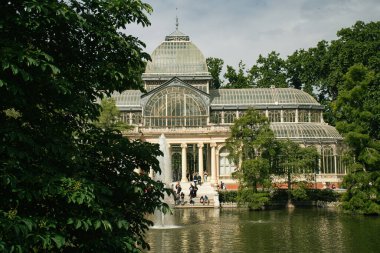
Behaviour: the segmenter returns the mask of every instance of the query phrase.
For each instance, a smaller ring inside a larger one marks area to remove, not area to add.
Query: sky
[[[276,51],[283,59],[297,50],[315,47],[319,41],[324,40],[330,41],[337,39],[336,32],[342,28],[352,27],[356,21],[360,20],[366,23],[373,21],[380,21],[380,0],[142,0],[152,6],[153,13],[148,15],[152,26],[144,27],[130,24],[127,28],[126,33],[135,35],[146,44],[146,52],[151,53],[163,41],[165,37],[175,30],[176,16],[178,16],[179,24],[179,30],[189,36],[191,41],[202,51],[205,57],[215,57],[223,59],[225,63],[236,68],[241,59],[248,68],[255,64],[259,55],[267,56],[270,52]]]

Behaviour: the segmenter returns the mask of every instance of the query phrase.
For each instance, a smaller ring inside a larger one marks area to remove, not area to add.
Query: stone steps
[[[200,185],[197,185],[198,190],[197,193],[197,197],[193,198],[194,203],[190,205],[190,195],[189,197],[190,191],[190,182],[182,182],[180,183],[181,185],[182,191],[185,195],[185,203],[183,204],[175,205],[176,208],[201,207],[200,208],[206,207],[210,208],[211,207],[219,207],[219,203],[217,193],[215,189],[211,183],[207,182]],[[200,203],[200,197],[207,195],[209,202],[210,203],[206,204]],[[173,189],[175,189],[175,184],[177,183],[173,183]]]

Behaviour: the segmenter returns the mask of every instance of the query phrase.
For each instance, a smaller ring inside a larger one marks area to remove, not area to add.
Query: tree
[[[262,187],[270,185],[269,171],[270,167],[269,160],[263,155],[268,153],[274,140],[274,134],[269,126],[269,122],[266,116],[252,109],[250,109],[241,117],[235,121],[231,128],[231,135],[226,141],[226,146],[230,153],[230,157],[239,167],[234,176],[239,179],[238,203],[247,203],[251,209],[257,209],[262,207],[269,199],[267,194],[258,193],[257,190],[259,185]]]
[[[344,77],[345,81],[340,90],[337,99],[333,104],[334,114],[337,120],[336,125],[337,129],[344,137],[346,142],[350,148],[351,154],[354,158],[356,164],[355,168],[362,167],[358,170],[365,170],[367,171],[378,170],[380,166],[380,143],[379,138],[380,100],[378,86],[380,84],[375,81],[375,74],[362,65],[353,65]]]
[[[369,172],[361,171],[357,171],[357,172],[346,175],[343,180],[343,185],[347,190],[342,197],[342,206],[344,210],[349,212],[354,213],[369,215],[380,215],[380,200],[379,196],[380,190],[380,171]]]
[[[105,98],[101,100],[101,106],[100,115],[98,121],[94,122],[96,126],[97,126],[104,129],[116,129],[121,131],[127,129],[128,129],[128,125],[121,121],[120,118],[120,112],[116,106],[116,101],[112,98]]]
[[[272,173],[281,175],[285,175],[287,179],[288,193],[288,203],[291,203],[291,197],[293,178],[298,175],[306,176],[311,173],[315,173],[318,165],[318,159],[319,155],[318,152],[314,146],[306,147],[301,147],[299,144],[289,140],[284,141],[279,141],[279,146],[278,153],[274,157]]]
[[[245,68],[245,64],[241,61],[240,60],[238,67],[238,72],[231,66],[227,65],[227,70],[224,76],[227,79],[228,83],[225,88],[249,88],[251,87],[249,77],[246,72]]]
[[[97,99],[128,88],[141,88],[141,76],[148,56],[143,50],[144,44],[136,38],[119,32],[129,23],[135,22],[143,26],[150,25],[145,13],[151,13],[151,7],[138,0],[82,1],[17,1],[9,0],[0,3],[0,125],[0,251],[5,252],[128,252],[135,252],[148,247],[144,239],[144,233],[152,223],[146,218],[146,214],[153,213],[156,208],[168,208],[162,201],[165,190],[164,185],[149,178],[148,173],[151,168],[158,173],[160,169],[156,157],[162,155],[157,145],[125,139],[118,131],[98,128],[92,124],[99,116],[99,107]],[[141,168],[141,173],[134,172],[136,168]]]
[[[348,154],[353,158],[348,165],[348,169],[352,173],[344,177],[343,185],[347,190],[343,197],[343,208],[351,212],[366,214],[380,214],[380,201],[379,197],[380,189],[380,147],[379,134],[380,104],[379,106],[380,93],[378,89],[379,83],[375,73],[362,65],[353,65],[344,76],[344,82],[340,88],[338,97],[334,104],[334,111],[337,121],[337,128],[343,136],[348,146]]]
[[[224,63],[224,61],[223,60],[219,58],[214,58],[210,57],[206,59],[206,63],[209,71],[212,77],[212,80],[211,87],[215,89],[219,89],[223,82],[220,80],[220,76]]]
[[[286,76],[285,61],[279,57],[279,54],[273,51],[265,58],[261,54],[256,62],[256,65],[253,65],[249,72],[251,78],[251,82],[255,85],[260,88],[268,88],[274,86],[280,88],[288,87]]]

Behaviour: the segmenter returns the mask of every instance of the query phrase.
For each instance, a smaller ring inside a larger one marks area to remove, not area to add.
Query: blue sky
[[[175,19],[177,14],[179,21],[179,30],[188,35],[192,41],[203,53],[205,57],[215,57],[222,58],[226,64],[236,67],[241,59],[249,68],[254,64],[260,54],[265,56],[272,51],[278,52],[284,58],[299,48],[307,49],[316,45],[318,41],[325,40],[330,41],[337,38],[336,33],[339,29],[352,26],[358,19],[365,22],[380,21],[380,0],[147,0],[143,1],[151,5],[155,11],[149,16],[152,26],[145,28],[133,25],[128,27],[126,32],[134,35],[147,44],[146,52],[150,53],[163,41],[164,37],[175,30]]]

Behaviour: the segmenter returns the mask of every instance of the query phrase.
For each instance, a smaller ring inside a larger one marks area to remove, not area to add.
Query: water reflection
[[[376,239],[380,226],[380,218],[344,216],[338,212],[324,209],[306,209],[296,208],[292,213],[285,210],[276,210],[260,212],[250,212],[246,210],[236,209],[185,209],[175,210],[173,217],[177,229],[154,229],[149,231],[147,238],[151,246],[151,252],[163,252],[167,253],[174,252],[376,252],[380,247],[380,241]]]

